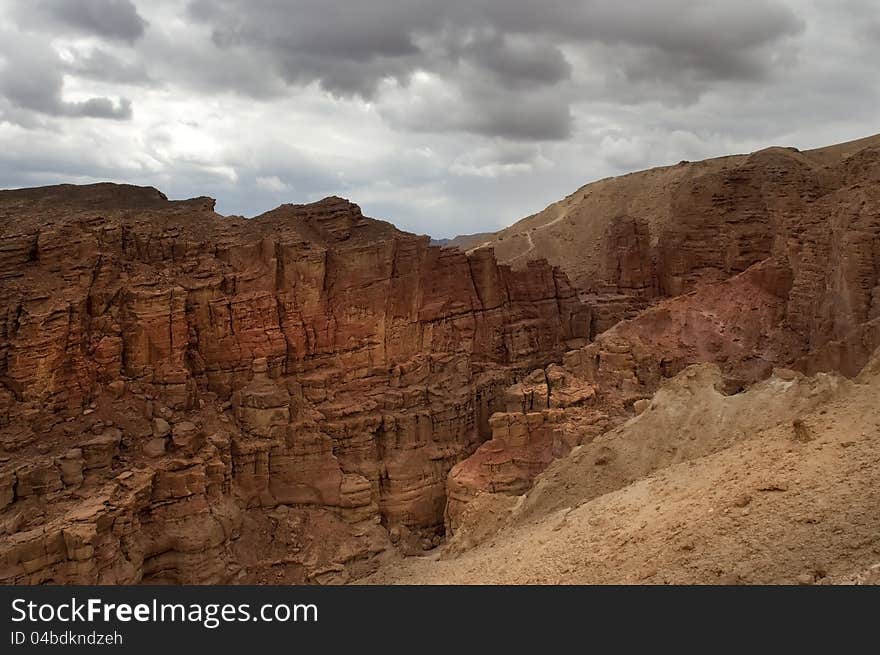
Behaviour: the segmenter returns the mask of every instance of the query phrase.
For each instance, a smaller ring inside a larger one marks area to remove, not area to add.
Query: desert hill
[[[717,279],[743,270],[777,245],[788,214],[806,211],[823,196],[875,177],[880,135],[804,152],[792,148],[772,147],[747,155],[736,155],[657,168],[589,183],[557,203],[498,232],[457,237],[448,244],[470,251],[484,247],[493,247],[500,262],[518,267],[541,257],[562,268],[578,288],[587,291],[613,290],[672,295],[690,288],[698,279]],[[702,251],[697,244],[700,230],[714,230],[718,248],[713,252]],[[679,259],[698,258],[700,272],[690,271],[683,277]],[[656,271],[653,289],[649,277],[651,266]]]
[[[364,579],[380,582],[760,582],[869,580],[880,555],[877,507],[880,315],[880,144],[877,137],[808,152],[777,148],[599,181],[498,235],[463,251],[364,216],[355,204],[335,196],[310,205],[285,205],[252,219],[219,216],[210,197],[171,202],[157,189],[108,184],[0,191],[0,583],[336,583]]]
[[[371,577],[370,582],[401,584],[755,584],[880,583],[880,517],[876,511],[880,478],[880,353],[855,381],[824,373],[809,377],[783,370],[745,392],[729,396],[722,390],[720,370],[712,365],[694,365],[664,384],[642,414],[575,450],[542,473],[531,491],[519,496],[485,495],[476,502],[445,552],[405,560]]]

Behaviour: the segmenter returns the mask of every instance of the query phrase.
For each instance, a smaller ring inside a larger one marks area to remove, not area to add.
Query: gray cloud
[[[2,73],[0,77],[0,96],[4,97],[11,107],[35,113],[58,117],[88,117],[124,120],[132,117],[132,104],[129,99],[120,97],[115,102],[108,97],[98,96],[77,100],[65,100],[62,94],[64,83],[62,63],[57,54],[45,44],[31,39],[6,32],[0,34],[0,62]],[[18,122],[11,112],[4,115],[7,120]]]
[[[880,95],[873,64],[880,52],[880,32],[871,0],[660,0],[623,2],[611,0],[385,0],[374,2],[327,0],[0,0],[5,22],[0,29],[0,186],[108,179],[156,185],[173,197],[214,194],[221,212],[253,215],[286,201],[310,201],[332,193],[352,197],[369,214],[436,236],[495,228],[540,209],[592,179],[660,164],[756,149],[770,143],[809,147],[879,132],[875,111]]]
[[[540,85],[552,85],[569,78],[571,74],[571,66],[560,49],[555,45],[539,39],[514,39],[507,35],[492,32],[480,38],[471,39],[457,46],[459,55],[464,60],[494,73],[503,85],[512,86],[535,84]],[[451,48],[452,53],[456,53],[456,48]]]
[[[118,84],[133,85],[151,85],[159,83],[148,72],[143,62],[133,62],[127,61],[102,48],[96,48],[89,51],[77,50],[72,53],[72,60],[64,64],[64,69],[72,75],[84,78]]]
[[[210,27],[218,46],[261,48],[273,53],[290,81],[317,80],[331,89],[369,95],[383,78],[391,76],[402,81],[415,69],[442,69],[451,57],[485,65],[503,82],[518,79],[552,83],[566,78],[569,68],[556,44],[586,45],[593,44],[635,48],[634,73],[648,71],[647,64],[663,57],[718,78],[751,78],[761,73],[752,54],[784,37],[799,33],[803,26],[788,6],[774,0],[746,0],[739,2],[676,0],[622,3],[615,0],[545,0],[538,11],[533,2],[524,0],[450,0],[441,4],[428,0],[386,0],[381,5],[330,0],[298,0],[286,3],[237,0],[196,0],[189,5],[191,17]],[[669,77],[669,67],[657,67],[652,74]],[[360,80],[352,84],[354,69],[360,73]],[[512,43],[510,36],[528,38]],[[450,47],[431,47],[449,41]]]
[[[148,24],[141,16],[131,0],[38,0],[31,3],[36,10],[42,13],[43,17],[66,27],[85,33],[128,42],[133,42],[142,36]]]
[[[426,133],[459,132],[527,141],[566,140],[574,132],[573,101],[591,95],[633,103],[656,101],[679,105],[694,103],[708,90],[723,82],[760,81],[774,68],[773,53],[804,28],[802,23],[781,0],[630,2],[611,0],[544,0],[538,12],[531,0],[385,0],[375,3],[334,0],[190,0],[184,13],[167,4],[164,20],[145,33],[147,23],[131,0],[85,0],[79,3],[42,0],[29,11],[19,4],[21,22],[32,26],[47,16],[67,28],[137,44],[137,60],[123,59],[101,47],[80,55],[67,69],[76,75],[103,82],[134,85],[177,82],[199,91],[230,92],[265,99],[284,96],[288,89],[315,84],[339,98],[372,102],[397,129]],[[395,99],[411,91],[417,74],[428,74],[444,92],[429,106],[387,101],[387,89]],[[601,76],[583,85],[573,78],[572,56]],[[116,117],[126,117],[126,108],[120,103]]]
[[[95,97],[79,102],[65,102],[60,105],[65,115],[123,120],[131,118],[132,114],[132,102],[126,98],[118,98],[115,102],[108,97]]]
[[[656,99],[656,85],[666,87],[665,96],[678,103],[692,103],[710,86],[724,80],[761,80],[769,69],[768,50],[804,28],[790,8],[775,0],[745,0],[741,2],[676,0],[622,3],[615,0],[544,0],[539,8],[527,0],[449,0],[443,4],[427,0],[386,0],[381,3],[352,3],[339,0],[299,0],[284,3],[246,0],[195,0],[188,5],[191,19],[210,28],[214,45],[229,52],[258,51],[268,56],[278,74],[291,84],[319,83],[323,88],[341,97],[359,96],[374,101],[382,84],[390,80],[407,87],[416,71],[432,72],[457,89],[458,100],[469,119],[445,118],[448,107],[425,112],[425,121],[390,109],[385,115],[401,117],[400,126],[418,131],[452,129],[525,140],[563,139],[571,135],[570,94],[562,91],[554,96],[555,106],[540,108],[532,96],[535,88],[569,83],[572,67],[561,48],[580,50],[605,66],[604,94],[635,102]]]
[[[402,103],[393,98],[379,108],[383,117],[398,128],[416,132],[440,133],[458,131],[522,141],[563,140],[572,134],[573,118],[568,102],[548,100],[539,90],[523,91],[513,100],[509,94],[490,85],[484,84],[478,79],[460,80],[460,87],[429,86],[423,89],[415,83],[409,88],[398,89],[397,93],[405,98],[410,92],[419,95],[413,102],[406,98]]]
[[[864,37],[878,45],[880,45],[880,21],[875,20],[867,24],[864,29]]]

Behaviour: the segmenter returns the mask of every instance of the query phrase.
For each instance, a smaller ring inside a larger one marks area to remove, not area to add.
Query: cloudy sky
[[[335,193],[359,202],[366,214],[391,220],[403,228],[440,237],[499,228],[540,209],[593,179],[679,160],[755,150],[766,145],[820,146],[880,132],[877,62],[880,58],[880,8],[871,0],[375,0],[0,0],[0,188],[108,180],[153,185],[175,198],[211,195],[221,213],[255,215],[284,202],[309,202]]]

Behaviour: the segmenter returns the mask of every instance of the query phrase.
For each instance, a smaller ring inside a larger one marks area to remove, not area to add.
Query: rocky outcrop
[[[585,383],[558,365],[551,365],[546,370],[539,369],[508,389],[505,395],[506,411],[494,414],[490,419],[491,439],[479,447],[473,455],[451,469],[447,484],[446,528],[453,532],[457,527],[461,513],[479,492],[486,492],[518,495],[527,490],[536,476],[554,460],[567,454],[574,447],[604,432],[609,426],[609,415],[596,407],[596,388],[591,384]]]
[[[523,372],[557,359],[589,331],[589,315],[562,273],[538,261],[521,272],[497,265],[490,251],[468,255],[430,246],[428,241],[363,216],[357,206],[336,197],[308,206],[286,205],[253,220],[218,216],[208,198],[173,203],[153,189],[99,185],[0,192],[0,527],[0,581],[16,583],[251,582],[338,582],[363,573],[394,541],[404,549],[432,546],[443,531],[447,472],[491,436],[490,417],[505,406],[504,390]]]
[[[709,362],[721,367],[725,388],[735,392],[767,377],[775,367],[788,366],[802,354],[802,341],[784,323],[787,295],[791,287],[791,273],[784,265],[768,260],[725,282],[701,287],[698,291],[656,304],[633,319],[619,323],[585,346],[566,352],[562,364],[535,371],[507,390],[506,414],[494,417],[500,429],[469,458],[452,469],[448,483],[447,527],[454,532],[467,505],[480,493],[522,494],[552,461],[634,415],[664,382],[689,366]],[[554,416],[549,423],[540,412]]]
[[[828,339],[834,327],[830,315],[818,320],[840,301],[861,314],[875,305],[871,245],[876,239],[876,181],[880,172],[880,136],[812,151],[775,147],[748,154],[679,164],[593,182],[544,210],[494,234],[455,240],[470,252],[492,247],[500,261],[519,267],[541,257],[564,270],[595,315],[593,334],[598,334],[644,309],[648,300],[688,293],[701,284],[723,281],[772,256],[787,260],[796,276],[791,317],[793,326],[807,314],[815,338]],[[857,282],[860,298],[848,298],[840,285]],[[826,279],[828,269],[844,273],[838,280]],[[828,284],[823,300],[814,294]]]
[[[810,377],[783,368],[743,392],[731,393],[721,369],[713,364],[693,365],[664,383],[640,413],[548,466],[528,492],[518,496],[484,493],[468,505],[457,530],[438,557],[411,558],[382,568],[369,582],[409,584],[876,584],[880,518],[876,509],[880,475],[880,351],[854,380],[823,372]]]
[[[693,364],[712,363],[721,367],[727,389],[736,392],[768,377],[775,367],[792,367],[808,374],[824,371],[856,376],[880,343],[877,299],[880,277],[880,150],[870,144],[829,165],[820,156],[776,147],[728,162],[714,161],[695,177],[683,176],[669,192],[670,217],[641,221],[621,215],[610,220],[599,242],[607,249],[605,267],[580,295],[591,310],[591,342],[564,355],[562,368],[569,376],[595,388],[595,403],[618,423],[640,410],[662,382]],[[546,437],[506,444],[504,438],[491,441],[492,458],[482,457],[489,444],[452,470],[447,525],[455,530],[465,505],[482,492],[522,493],[536,474],[550,463]],[[485,469],[510,461],[530,462],[520,470],[517,485],[499,485]],[[519,415],[506,421],[526,425],[530,407],[524,404]],[[597,183],[601,189],[610,184],[632,185],[631,179]],[[649,179],[662,173],[654,171],[643,174]],[[551,220],[545,229],[559,230]]]

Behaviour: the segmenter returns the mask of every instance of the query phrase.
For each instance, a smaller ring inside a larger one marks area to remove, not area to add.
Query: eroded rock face
[[[468,504],[480,493],[522,494],[551,460],[553,437],[583,417],[569,411],[549,430],[539,427],[533,412],[549,409],[547,386],[551,371],[594,391],[589,404],[602,411],[612,425],[642,412],[662,381],[695,364],[710,363],[720,366],[727,391],[736,392],[768,377],[775,367],[791,367],[806,373],[833,372],[856,376],[880,343],[879,295],[880,281],[880,150],[871,142],[864,147],[845,143],[849,157],[772,148],[752,155],[692,165],[692,175],[676,169],[660,169],[639,174],[654,194],[661,178],[669,183],[657,197],[665,202],[638,215],[595,216],[605,232],[593,234],[586,225],[584,250],[606,253],[604,258],[591,260],[593,278],[581,278],[581,297],[590,306],[593,341],[565,354],[562,364],[533,372],[508,391],[507,416],[497,419],[500,434],[451,471],[447,527],[455,531]],[[634,185],[629,176],[599,183],[582,198],[563,201],[575,221],[581,208],[592,206],[605,211],[623,201],[637,207],[644,199],[645,188],[635,185],[630,198],[620,198],[608,189]],[[532,242],[541,243],[535,232],[562,230],[568,216],[560,205],[549,222],[528,218]],[[588,443],[594,434],[579,426],[577,444]],[[573,262],[570,250],[559,261]],[[596,192],[603,201],[587,199]]]
[[[482,583],[487,584],[775,584],[876,583],[876,544],[880,528],[876,492],[880,475],[880,403],[880,349],[872,362],[853,381],[836,374],[806,375],[778,368],[770,377],[740,393],[730,394],[722,369],[712,364],[693,365],[662,384],[643,412],[551,464],[524,495],[483,494],[467,506],[460,525],[438,558],[419,558],[386,567],[369,581],[382,584]]]
[[[217,216],[209,198],[172,203],[154,189],[98,185],[0,192],[0,581],[13,583],[256,582],[339,582],[364,573],[401,533],[411,542],[432,545],[443,528],[447,472],[492,435],[491,416],[505,407],[505,390],[523,372],[559,359],[573,341],[588,336],[590,317],[562,273],[538,262],[519,272],[497,265],[490,251],[470,255],[428,246],[428,240],[362,216],[357,206],[336,197],[308,206],[287,205],[252,220]]]
[[[609,427],[608,414],[597,407],[596,388],[557,365],[551,365],[544,369],[538,369],[516,384],[509,387],[505,393],[505,410],[490,417],[491,439],[480,446],[473,455],[451,469],[447,484],[446,527],[448,531],[455,531],[464,507],[480,492],[520,495],[530,487],[534,478],[554,460],[565,455],[574,447],[600,434]]]
[[[693,365],[710,364],[709,401],[736,408],[727,398],[767,378],[788,383],[800,372],[857,374],[880,342],[880,152],[873,140],[810,153],[774,148],[749,155],[661,169],[592,184],[493,243],[514,268],[498,264],[488,248],[446,250],[362,215],[357,207],[336,197],[308,206],[286,205],[253,220],[217,216],[209,199],[170,202],[156,190],[104,185],[0,192],[0,582],[344,582],[366,573],[394,546],[407,553],[438,545],[442,531],[480,522],[479,507],[510,507],[556,459],[579,447],[597,472],[616,472],[626,481],[649,470],[602,439],[636,414],[645,430],[670,429],[676,417],[658,422],[651,398],[664,387],[683,407],[694,388],[687,375],[671,386],[665,383]],[[811,427],[793,424],[796,439],[809,443]],[[539,254],[567,268],[577,283],[539,259]]]
[[[646,307],[645,299],[678,296],[706,283],[721,282],[772,256],[787,260],[795,276],[789,319],[813,341],[825,341],[839,328],[876,311],[877,180],[880,175],[880,136],[810,151],[773,147],[746,155],[737,155],[652,169],[587,184],[572,195],[497,233],[455,240],[465,249],[493,248],[499,260],[519,268],[540,257],[563,269],[594,312],[593,334],[599,334],[621,320],[633,318]],[[852,374],[859,370],[855,362],[849,363]]]
[[[725,282],[704,287],[692,294],[661,302],[630,321],[621,322],[597,337],[592,343],[565,353],[562,364],[535,371],[507,390],[506,414],[495,416],[493,439],[480,447],[473,456],[458,464],[450,473],[447,527],[454,532],[467,505],[480,493],[522,494],[550,463],[638,412],[661,384],[694,363],[711,362],[722,367],[727,388],[734,392],[768,376],[775,367],[789,364],[802,353],[802,342],[784,324],[787,291],[791,286],[791,276],[786,267],[769,260]],[[544,413],[553,420],[538,420]]]

